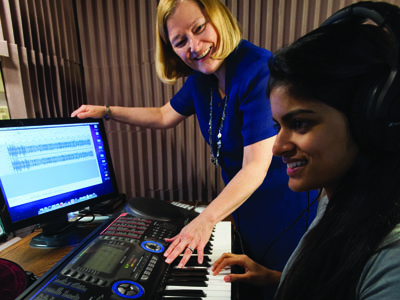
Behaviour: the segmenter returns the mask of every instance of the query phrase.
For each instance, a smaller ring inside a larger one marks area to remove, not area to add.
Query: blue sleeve
[[[194,114],[196,113],[194,104],[193,99],[192,93],[194,89],[193,84],[193,80],[192,76],[189,76],[182,87],[173,97],[170,102],[170,103],[174,110],[180,114],[185,116],[189,116]]]
[[[267,85],[269,76],[268,61],[256,61],[251,65],[249,65],[244,74],[240,93],[244,96],[239,109],[242,114],[243,118],[242,134],[243,138],[243,145],[246,146],[271,137],[277,134],[276,132],[272,118],[269,99],[267,96]]]

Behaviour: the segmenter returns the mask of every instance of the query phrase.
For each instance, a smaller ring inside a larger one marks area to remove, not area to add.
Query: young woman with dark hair
[[[269,85],[272,112],[278,133],[273,149],[273,154],[280,157],[286,163],[290,189],[298,192],[314,189],[322,189],[317,216],[309,230],[304,236],[282,273],[268,269],[243,256],[225,254],[212,266],[215,274],[228,265],[239,264],[245,268],[245,273],[228,275],[225,280],[229,282],[241,281],[250,282],[258,285],[279,284],[276,299],[283,300],[373,299],[380,300],[399,299],[400,290],[400,149],[387,149],[385,139],[398,138],[385,132],[385,116],[381,124],[377,123],[378,136],[364,131],[369,120],[362,116],[375,87],[381,87],[393,67],[389,62],[394,50],[399,51],[387,31],[375,25],[349,23],[343,24],[333,24],[320,27],[301,38],[291,45],[278,51],[269,66],[271,74]],[[400,87],[399,86],[394,107],[400,108]]]

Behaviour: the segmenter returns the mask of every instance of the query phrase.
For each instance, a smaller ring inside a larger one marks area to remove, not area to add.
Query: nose
[[[277,135],[273,146],[272,151],[274,155],[279,157],[282,156],[287,156],[294,152],[296,147],[294,143],[290,140],[291,135],[290,133],[285,131],[281,129],[279,133]]]
[[[201,49],[200,46],[200,40],[195,37],[191,37],[189,40],[189,49],[190,53],[196,53]]]

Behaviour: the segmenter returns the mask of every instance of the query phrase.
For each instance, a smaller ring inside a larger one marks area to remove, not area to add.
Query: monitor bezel
[[[7,120],[0,120],[0,128],[7,127],[38,126],[70,124],[98,123],[100,132],[103,140],[104,149],[109,171],[109,177],[111,181],[113,189],[113,192],[94,198],[84,202],[79,202],[73,205],[60,208],[44,214],[34,216],[26,219],[13,222],[9,213],[7,204],[1,190],[0,193],[0,202],[1,216],[4,228],[7,233],[10,233],[16,230],[30,226],[44,223],[54,221],[54,218],[64,216],[71,212],[78,211],[96,204],[106,201],[118,198],[119,196],[119,192],[117,182],[111,157],[111,154],[103,119],[94,119],[90,118],[84,119],[60,117],[60,118],[13,119]]]

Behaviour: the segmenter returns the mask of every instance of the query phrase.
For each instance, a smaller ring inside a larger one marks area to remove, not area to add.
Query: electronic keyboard
[[[159,216],[152,219],[148,212],[139,216],[129,209],[112,217],[101,225],[51,269],[41,277],[21,295],[16,299],[50,300],[54,299],[105,300],[112,299],[116,300],[131,299],[149,300],[158,299],[219,299],[233,299],[231,284],[223,282],[223,277],[231,271],[225,270],[216,276],[212,276],[210,270],[212,264],[223,252],[232,252],[232,226],[230,222],[220,222],[215,227],[210,240],[205,249],[205,257],[202,265],[198,265],[195,252],[183,269],[177,268],[179,257],[171,264],[166,264],[163,254],[169,245],[163,240],[175,236],[193,218],[194,214],[185,214],[182,209],[177,208],[181,214],[175,214],[173,218],[163,218]]]

